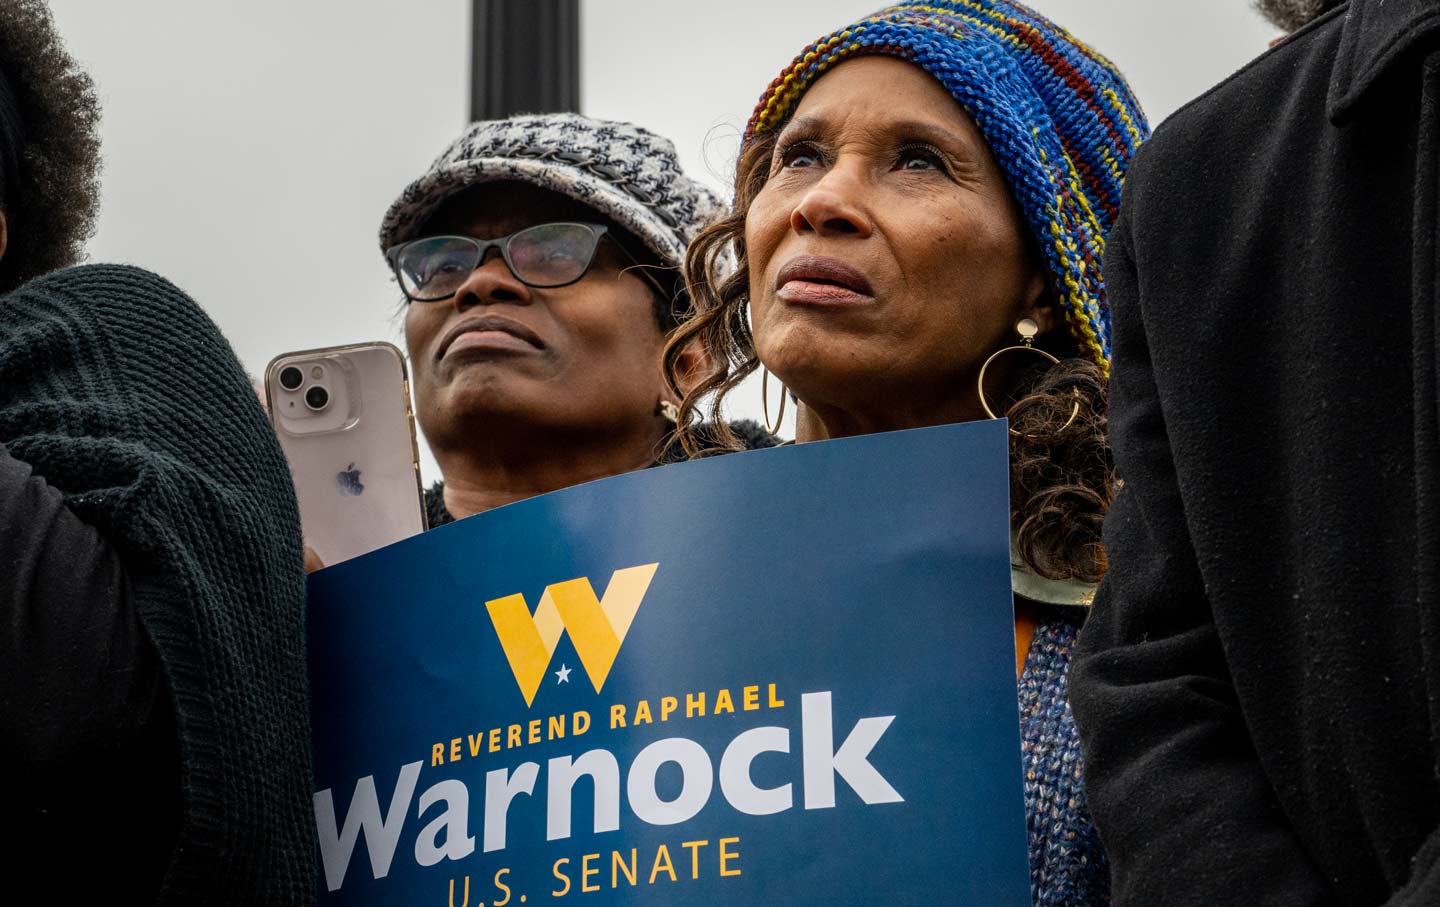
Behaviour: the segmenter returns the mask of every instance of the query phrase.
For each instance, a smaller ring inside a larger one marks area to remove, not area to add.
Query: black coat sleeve
[[[1107,249],[1105,272],[1114,320],[1110,437],[1122,486],[1105,522],[1104,540],[1110,567],[1078,645],[1070,679],[1071,700],[1085,758],[1087,796],[1111,864],[1115,907],[1244,905],[1248,907],[1318,907],[1339,901],[1294,834],[1256,755],[1230,677],[1191,541],[1144,324],[1147,308],[1136,274],[1127,201]]]
[[[1440,902],[1440,830],[1432,832],[1413,860],[1411,877],[1405,887],[1385,903],[1384,907],[1432,907]]]
[[[117,554],[95,528],[75,517],[58,492],[0,445],[0,621],[0,740],[4,761],[33,767],[60,764],[86,752],[125,745],[143,727],[155,705],[161,674],[158,659],[132,607]]]

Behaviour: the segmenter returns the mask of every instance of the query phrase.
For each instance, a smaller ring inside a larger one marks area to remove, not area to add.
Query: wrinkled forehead
[[[490,238],[505,235],[536,224],[557,221],[574,221],[606,224],[608,219],[595,210],[564,195],[529,184],[518,182],[494,182],[469,187],[447,198],[414,234],[418,236],[445,233]]]
[[[781,139],[799,133],[820,133],[835,137],[883,139],[903,134],[912,139],[952,147],[972,149],[987,147],[984,136],[969,113],[931,74],[915,64],[894,57],[866,56],[844,61],[817,79],[778,129]]]

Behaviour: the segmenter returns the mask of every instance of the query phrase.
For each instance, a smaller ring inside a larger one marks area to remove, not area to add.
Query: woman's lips
[[[447,356],[461,351],[472,350],[480,350],[502,352],[519,352],[523,353],[534,352],[536,347],[508,332],[493,330],[466,331],[451,342],[446,351]]]
[[[782,285],[777,292],[777,298],[789,303],[822,305],[831,304],[853,304],[866,302],[874,298],[843,286],[800,279],[793,279]]]
[[[495,314],[488,314],[464,319],[445,334],[437,353],[437,358],[443,358],[457,351],[479,351],[503,353],[529,353],[544,349],[545,345],[531,329],[515,320]]]
[[[873,290],[867,277],[857,269],[837,259],[817,256],[797,256],[786,263],[777,275],[776,294],[782,301],[799,304],[826,305],[843,305],[873,301]]]

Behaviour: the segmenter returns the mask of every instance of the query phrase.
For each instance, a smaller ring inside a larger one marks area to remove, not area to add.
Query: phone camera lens
[[[327,389],[323,386],[319,385],[314,385],[307,390],[305,394],[305,402],[308,408],[315,411],[323,410],[328,404],[330,400],[330,396]]]
[[[303,374],[299,368],[293,366],[289,366],[281,370],[279,377],[279,382],[282,388],[287,391],[296,391],[304,381]]]

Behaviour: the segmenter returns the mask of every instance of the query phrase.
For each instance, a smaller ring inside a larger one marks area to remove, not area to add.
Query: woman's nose
[[[813,232],[822,235],[850,235],[862,238],[870,234],[872,227],[863,199],[865,188],[864,181],[841,166],[833,167],[801,197],[791,214],[790,226],[797,233]]]
[[[499,303],[526,304],[531,300],[530,289],[512,273],[497,249],[488,250],[486,260],[471,273],[456,291],[454,301],[457,308],[467,308],[472,306]]]

